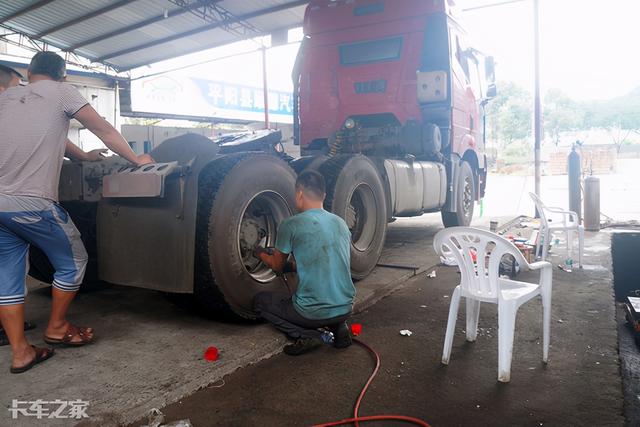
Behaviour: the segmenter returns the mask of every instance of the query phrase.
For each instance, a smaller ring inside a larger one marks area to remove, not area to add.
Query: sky
[[[640,0],[539,0],[540,15],[541,83],[543,92],[549,88],[558,88],[576,99],[603,99],[623,95],[640,85],[640,56],[636,54],[640,33],[638,22],[640,15]],[[463,22],[478,48],[493,55],[497,63],[497,79],[514,81],[530,88],[533,86],[533,0],[522,2],[465,12],[462,17]],[[458,5],[463,8],[492,3],[497,3],[504,0],[459,0]]]
[[[640,26],[637,22],[640,12],[640,0],[540,0],[541,82],[543,94],[547,88],[559,88],[575,99],[604,99],[624,95],[640,84],[640,55],[635,54],[636,44],[640,39]],[[473,46],[495,57],[497,64],[497,79],[516,82],[530,89],[533,85],[533,0],[525,0],[521,2],[462,12],[461,19],[469,34]],[[232,58],[225,59],[180,71],[175,74],[195,77],[205,75],[217,80],[261,86],[261,55],[255,52]],[[297,43],[270,49],[268,57],[269,86],[274,89],[291,90],[290,73],[298,46]],[[249,41],[192,55],[136,70],[138,75],[241,52],[247,52],[259,48],[259,44]],[[458,0],[457,5],[462,9],[501,2],[505,0]],[[300,30],[292,32],[292,40],[299,38]]]

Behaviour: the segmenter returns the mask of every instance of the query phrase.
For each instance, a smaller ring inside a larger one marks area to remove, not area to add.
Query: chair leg
[[[545,229],[544,237],[542,247],[542,256],[541,260],[546,261],[548,257],[548,252],[550,243],[549,239],[551,238],[551,233],[549,229]]]
[[[541,243],[543,232],[544,231],[542,227],[540,227],[538,232],[538,236],[535,243],[536,244],[535,249],[535,259],[537,260],[541,259],[542,255],[542,247]]]
[[[499,340],[499,368],[498,381],[503,382],[510,382],[510,372],[512,357],[517,309],[516,305],[511,303],[499,302],[498,306]]]
[[[442,359],[442,363],[446,365],[449,363],[455,330],[460,300],[460,286],[457,286],[454,291],[451,299],[448,320],[443,351]]]
[[[466,340],[470,342],[474,342],[476,340],[477,336],[478,323],[479,319],[480,307],[481,302],[477,300],[470,298],[466,298]]]
[[[543,362],[546,363],[548,362],[548,356],[550,336],[551,310],[551,292],[541,294],[542,299],[543,311]]]

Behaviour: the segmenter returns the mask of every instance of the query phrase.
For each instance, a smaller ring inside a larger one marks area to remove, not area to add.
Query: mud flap
[[[452,154],[451,158],[447,159],[445,163],[446,167],[447,183],[447,196],[445,204],[441,211],[452,212],[457,212],[457,205],[456,201],[457,199],[460,164],[460,158]]]

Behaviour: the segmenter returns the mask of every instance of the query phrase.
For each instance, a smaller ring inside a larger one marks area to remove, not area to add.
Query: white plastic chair
[[[529,193],[536,206],[536,209],[540,216],[540,224],[539,235],[536,244],[536,259],[548,260],[548,251],[552,235],[554,231],[559,231],[564,232],[566,237],[567,253],[571,253],[573,248],[573,233],[577,231],[579,240],[578,255],[578,266],[582,268],[582,258],[584,246],[584,228],[580,223],[577,213],[554,207],[547,207],[538,196],[533,193]]]
[[[509,383],[517,309],[523,304],[536,296],[541,295],[543,310],[543,361],[547,363],[550,331],[552,280],[552,264],[545,261],[529,264],[521,253],[511,242],[489,231],[466,227],[452,227],[441,231],[434,237],[434,248],[439,255],[455,256],[461,275],[461,282],[454,290],[451,300],[442,358],[442,363],[448,365],[450,357],[461,296],[466,298],[466,340],[472,342],[476,340],[480,307],[481,302],[498,304],[498,334],[499,346],[498,381]],[[505,254],[513,255],[522,270],[541,270],[538,284],[523,282],[499,277],[499,265]]]

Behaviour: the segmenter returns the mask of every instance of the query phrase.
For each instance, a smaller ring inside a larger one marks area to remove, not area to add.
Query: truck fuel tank
[[[384,166],[388,178],[393,216],[413,216],[421,213],[440,209],[446,201],[446,171],[444,165],[438,162],[385,159]]]

